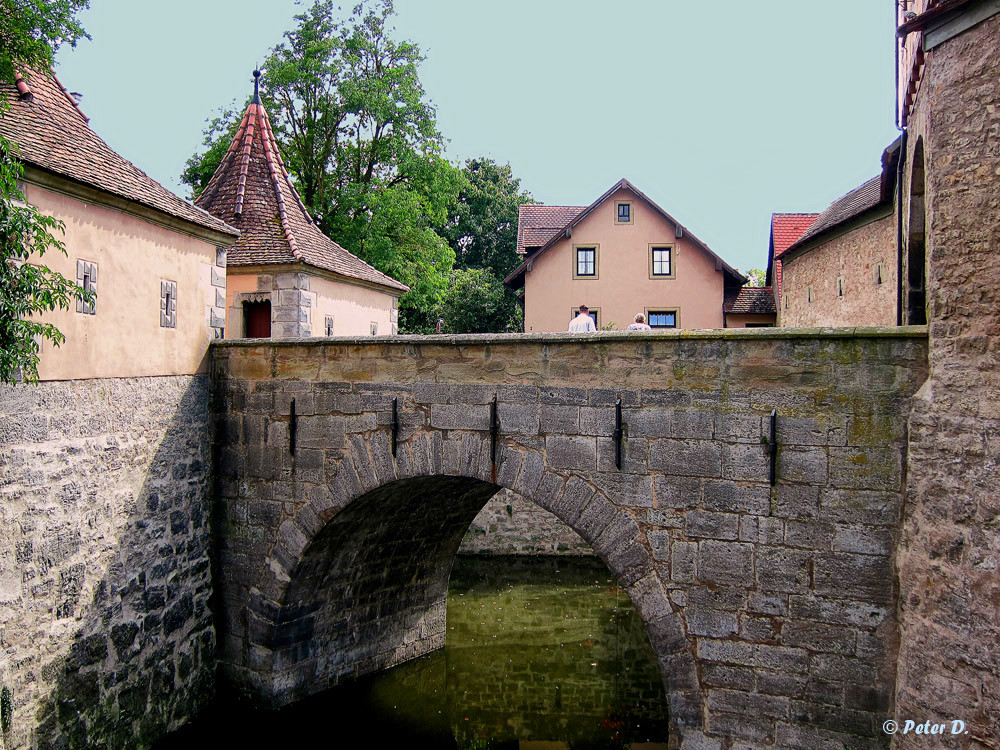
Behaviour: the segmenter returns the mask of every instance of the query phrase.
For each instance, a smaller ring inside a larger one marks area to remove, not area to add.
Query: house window
[[[334,318],[331,316],[325,316],[324,323],[325,321],[325,336],[329,337],[333,336],[334,324]]]
[[[591,245],[589,246],[574,246],[574,278],[589,278],[594,279],[598,278],[598,246]]]
[[[172,281],[161,280],[160,317],[160,327],[176,328],[177,283]]]
[[[616,202],[616,223],[621,224],[632,224],[631,207],[631,202]]]
[[[77,284],[85,290],[93,292],[96,298],[89,304],[80,299],[76,300],[76,311],[80,313],[91,315],[96,315],[97,273],[98,269],[96,263],[81,260],[77,260]]]
[[[374,336],[378,334],[378,326],[377,322],[371,322],[370,327],[370,332],[372,336]]]
[[[653,329],[677,328],[677,310],[649,310],[647,316],[648,323]]]
[[[673,247],[666,245],[655,245],[651,244],[649,247],[649,278],[673,278]]]

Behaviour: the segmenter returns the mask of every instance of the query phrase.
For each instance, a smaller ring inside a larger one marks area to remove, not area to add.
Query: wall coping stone
[[[928,329],[926,325],[906,326],[866,326],[831,328],[803,327],[692,329],[679,329],[653,332],[601,331],[590,333],[548,332],[492,334],[447,334],[293,338],[271,339],[230,339],[212,341],[211,346],[215,348],[244,348],[250,346],[284,347],[308,345],[411,345],[418,344],[453,345],[547,343],[600,343],[626,341],[630,342],[671,340],[812,339],[867,339],[898,338],[927,339]]]

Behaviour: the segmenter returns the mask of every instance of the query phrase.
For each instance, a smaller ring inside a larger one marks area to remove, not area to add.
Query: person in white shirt
[[[592,332],[596,331],[596,326],[593,319],[589,314],[589,308],[585,305],[581,305],[577,316],[570,322],[568,330],[571,332]]]
[[[634,318],[634,322],[628,326],[626,330],[632,331],[635,330],[651,330],[651,327],[645,323],[645,317],[643,313],[637,313]]]

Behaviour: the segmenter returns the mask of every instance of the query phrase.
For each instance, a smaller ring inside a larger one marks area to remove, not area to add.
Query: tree
[[[444,331],[451,333],[499,333],[520,331],[523,327],[523,314],[513,295],[489,269],[473,269],[453,269],[449,287],[440,307],[440,316],[444,321]]]
[[[489,268],[498,279],[504,279],[521,262],[516,253],[518,214],[520,204],[536,203],[529,193],[520,191],[520,179],[514,178],[509,164],[500,165],[486,157],[466,160],[462,171],[468,184],[460,191],[457,202],[450,206],[447,223],[440,232],[448,241],[456,255],[456,266],[460,268]]]
[[[748,280],[747,285],[750,287],[764,287],[766,280],[766,271],[759,269],[751,269],[746,273]]]
[[[29,382],[38,382],[39,339],[47,339],[57,346],[66,339],[54,325],[31,319],[33,315],[69,306],[77,298],[92,303],[94,295],[45,266],[27,262],[51,250],[66,252],[65,247],[52,233],[64,231],[62,223],[52,217],[42,215],[26,202],[17,184],[24,172],[14,144],[0,136],[0,382],[12,383],[22,378]],[[54,52],[61,43],[75,44],[80,37],[89,38],[74,17],[75,13],[88,6],[87,0],[0,0],[0,81],[13,82],[19,75],[30,76],[32,71],[46,71],[51,68]],[[0,113],[9,107],[6,97],[0,97]]]
[[[20,377],[29,382],[38,382],[39,338],[47,339],[57,346],[66,338],[53,324],[39,321],[31,316],[60,308],[67,309],[75,299],[82,299],[89,303],[93,301],[93,292],[82,288],[45,266],[26,262],[34,255],[40,259],[47,251],[54,250],[66,253],[64,245],[52,233],[64,231],[62,221],[40,214],[35,208],[26,204],[16,185],[23,172],[23,166],[16,158],[12,144],[0,136],[0,262],[0,382],[16,382]]]
[[[89,0],[0,0],[0,81],[13,82],[19,74],[26,76],[32,71],[47,71],[52,67],[54,53],[61,44],[68,43],[73,47],[80,38],[90,38],[74,16],[79,11],[89,6]]]
[[[296,16],[297,25],[265,61],[262,98],[272,121],[281,154],[301,196],[322,231],[373,266],[413,287],[400,301],[400,329],[406,331],[427,330],[447,285],[454,254],[434,228],[446,224],[448,209],[465,183],[461,172],[441,157],[442,140],[417,73],[422,57],[416,44],[392,40],[388,23],[394,11],[391,0],[356,6],[346,21],[337,20],[331,0],[319,0],[307,12]],[[211,176],[232,137],[236,118],[226,114],[212,122],[206,137],[207,152],[190,160],[183,176],[197,194]]]

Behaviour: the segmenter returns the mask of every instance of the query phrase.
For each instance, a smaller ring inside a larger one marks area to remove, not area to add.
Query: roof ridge
[[[288,220],[288,216],[272,149],[277,150],[276,144],[273,140],[273,134],[270,129],[266,113],[261,105],[251,104],[251,108],[256,108],[256,115],[263,120],[261,136],[265,154],[265,159],[276,195],[281,226],[293,257],[297,260],[304,260],[303,256],[297,245],[293,232]],[[249,151],[246,156],[249,162]]]
[[[85,124],[89,127],[89,117],[83,112],[75,98],[70,93],[63,85],[56,74],[54,70],[50,68],[50,72],[54,80],[62,92],[83,120]]]

